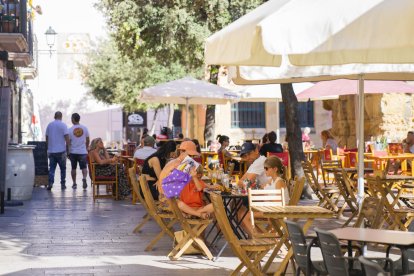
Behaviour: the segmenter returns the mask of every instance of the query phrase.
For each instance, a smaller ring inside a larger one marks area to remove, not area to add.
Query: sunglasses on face
[[[264,167],[265,171],[269,171],[267,170],[271,168],[268,167]]]

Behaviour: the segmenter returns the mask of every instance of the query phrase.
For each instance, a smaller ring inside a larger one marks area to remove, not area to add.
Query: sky
[[[42,115],[42,110],[55,110],[59,107],[57,103],[62,101],[69,106],[67,113],[77,112],[78,103],[84,98],[87,93],[87,88],[84,86],[79,78],[62,78],[61,74],[70,74],[65,71],[76,71],[75,74],[79,71],[75,65],[74,59],[79,58],[79,56],[72,53],[64,53],[64,47],[70,42],[77,42],[72,45],[82,45],[78,42],[89,35],[94,43],[107,36],[105,21],[102,14],[93,7],[97,0],[33,0],[33,6],[40,5],[42,10],[42,15],[36,14],[33,26],[34,32],[38,41],[38,76],[33,80],[27,81],[29,87],[33,93],[36,104],[40,111],[40,121],[43,130],[48,122],[52,119],[53,115],[46,112],[47,117]],[[97,102],[90,97],[87,101],[83,101],[81,113],[87,110],[90,112],[103,110],[108,108],[108,106]],[[45,32],[50,26],[58,33],[53,50],[50,56],[49,47],[46,42]],[[64,121],[68,122],[68,115]],[[72,66],[67,66],[70,62]]]

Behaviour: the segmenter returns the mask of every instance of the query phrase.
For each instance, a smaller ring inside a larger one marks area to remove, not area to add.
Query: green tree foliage
[[[207,37],[265,1],[261,0],[128,0],[102,0],[96,5],[103,13],[107,21],[111,37],[109,41],[101,44],[97,51],[91,55],[87,66],[83,67],[83,74],[86,84],[90,87],[92,95],[99,100],[108,103],[115,103],[123,105],[127,110],[146,109],[146,105],[141,103],[137,100],[140,92],[143,88],[189,75],[200,79],[204,78],[204,42]]]
[[[125,110],[131,111],[136,110],[146,110],[148,105],[139,101],[138,99],[140,91],[145,88],[159,83],[167,81],[171,78],[177,78],[185,74],[182,66],[176,63],[172,64],[168,67],[160,65],[153,56],[134,60],[121,56],[112,40],[101,44],[99,48],[89,56],[89,61],[82,69],[84,81],[87,86],[91,88],[91,94],[97,99],[105,103],[112,104],[119,104],[123,106]],[[161,105],[150,105],[151,107],[156,108]]]
[[[160,1],[150,0],[101,0],[99,7],[104,13],[111,28],[112,34],[122,55],[127,56],[134,60],[147,56],[156,57],[159,63],[166,66],[174,62],[181,64],[191,74],[194,70],[199,72],[204,65],[204,42],[207,37],[230,23],[265,1],[261,0],[167,0]]]

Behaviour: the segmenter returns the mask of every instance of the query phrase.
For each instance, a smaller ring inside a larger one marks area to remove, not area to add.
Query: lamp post
[[[45,33],[46,37],[47,45],[49,46],[49,50],[50,58],[52,55],[52,47],[54,46],[55,42],[55,38],[57,34],[55,30],[50,26],[49,27]]]

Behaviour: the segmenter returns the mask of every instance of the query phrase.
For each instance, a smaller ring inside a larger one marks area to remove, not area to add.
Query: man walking
[[[46,129],[46,141],[48,153],[49,161],[49,178],[47,190],[51,190],[53,186],[55,174],[56,167],[58,163],[61,173],[61,188],[62,190],[66,189],[66,153],[68,152],[69,142],[69,138],[67,126],[62,121],[62,114],[59,110],[55,114],[53,122],[49,123]]]
[[[76,173],[77,165],[79,162],[79,166],[82,172],[82,186],[84,190],[87,188],[87,183],[86,179],[87,175],[87,149],[89,146],[90,138],[88,129],[83,125],[80,124],[80,115],[77,113],[72,113],[71,119],[73,126],[69,130],[70,147],[70,151],[69,158],[71,162],[71,175],[73,182],[72,188],[75,189],[77,188],[76,179]]]

